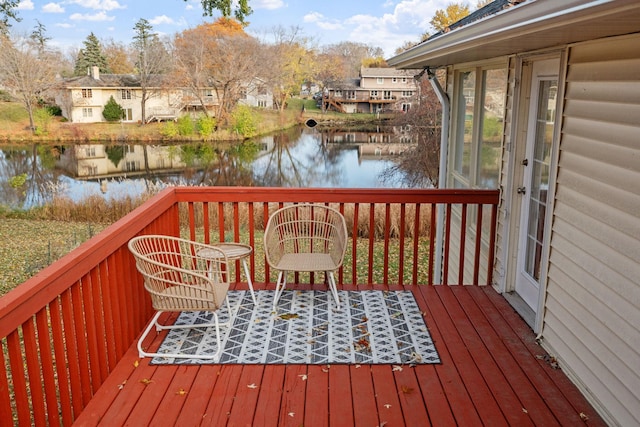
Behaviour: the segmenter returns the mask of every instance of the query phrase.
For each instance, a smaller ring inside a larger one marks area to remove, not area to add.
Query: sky
[[[253,12],[247,19],[249,24],[244,31],[263,39],[275,27],[290,29],[297,27],[319,47],[346,41],[361,43],[382,48],[386,58],[393,56],[395,49],[408,41],[417,42],[424,32],[434,32],[429,23],[436,10],[445,8],[452,0],[248,0]],[[141,18],[147,19],[158,34],[169,36],[200,24],[213,21],[219,16],[203,17],[200,0],[62,0],[58,1],[20,0],[17,12],[23,22],[12,23],[12,31],[29,34],[39,22],[45,26],[47,35],[51,38],[50,44],[64,50],[81,47],[91,31],[101,40],[112,40],[128,44],[132,41],[134,24]]]

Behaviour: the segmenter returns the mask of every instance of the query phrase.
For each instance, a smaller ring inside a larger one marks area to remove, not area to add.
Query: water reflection
[[[46,144],[25,148],[7,148],[0,151],[0,204],[14,208],[26,208],[41,205],[57,193],[78,200],[96,194],[114,198],[124,195],[135,195],[149,189],[172,185],[243,186],[363,188],[403,186],[397,181],[390,185],[383,180],[382,172],[392,166],[394,157],[413,146],[411,138],[400,130],[375,128],[363,130],[337,129],[321,131],[300,126],[284,132],[262,137],[239,144],[223,143],[209,143],[165,145],[112,144],[77,144],[61,146]]]

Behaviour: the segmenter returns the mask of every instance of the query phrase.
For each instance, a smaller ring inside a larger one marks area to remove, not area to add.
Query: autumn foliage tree
[[[431,20],[430,23],[436,31],[446,31],[450,25],[469,15],[470,11],[469,6],[463,3],[449,3],[445,9],[440,9],[435,12],[434,16]]]
[[[207,108],[211,101],[216,101],[216,117],[224,120],[241,95],[244,87],[252,82],[259,72],[260,56],[260,45],[256,40],[245,33],[242,25],[234,19],[222,17],[212,23],[203,24],[178,34],[173,41],[174,56],[176,63],[174,73],[175,79],[190,90],[191,94],[207,115],[209,114]],[[215,93],[215,99],[205,99],[206,88],[211,88]]]

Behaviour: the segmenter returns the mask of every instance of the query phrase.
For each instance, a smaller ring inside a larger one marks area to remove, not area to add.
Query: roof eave
[[[603,37],[626,34],[640,31],[640,3],[636,0],[594,0],[586,2],[582,0],[532,0],[513,7],[430,40],[387,60],[388,64],[393,67],[403,69],[434,67],[489,59],[523,52],[543,49]]]

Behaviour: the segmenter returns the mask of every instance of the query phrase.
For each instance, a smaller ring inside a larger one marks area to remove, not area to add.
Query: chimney
[[[99,67],[97,66],[92,66],[91,69],[91,74],[92,78],[96,80],[100,80],[100,74]]]

